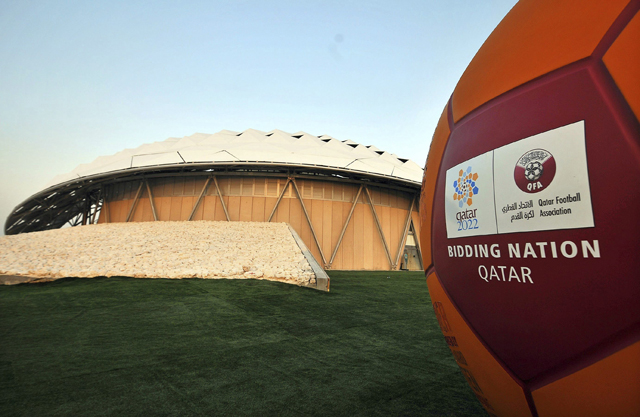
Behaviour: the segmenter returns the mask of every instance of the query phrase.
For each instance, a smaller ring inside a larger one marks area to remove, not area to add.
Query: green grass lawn
[[[249,280],[179,280],[119,278],[65,279],[47,283],[0,287],[0,415],[50,415],[168,415],[349,416],[368,415],[486,416],[463,377],[445,343],[432,310],[423,273],[353,272],[333,271],[330,294],[276,282]]]

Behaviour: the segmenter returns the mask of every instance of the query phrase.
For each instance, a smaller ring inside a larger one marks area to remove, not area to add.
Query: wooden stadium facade
[[[294,228],[318,261],[327,269],[342,270],[373,270],[422,269],[419,242],[413,236],[419,236],[419,219],[417,199],[420,191],[419,185],[414,187],[335,177],[311,179],[290,172],[284,175],[255,172],[228,172],[212,175],[175,173],[124,180],[105,184],[101,187],[102,201],[98,223],[157,221],[195,221],[199,220],[271,222],[287,222]]]
[[[6,219],[4,230],[9,235],[97,223],[212,220],[219,221],[285,222],[292,226],[321,265],[326,269],[373,270],[422,269],[419,236],[418,198],[424,172],[421,166],[412,161],[369,145],[365,146],[350,140],[341,141],[326,135],[315,136],[304,132],[289,133],[275,129],[269,132],[248,129],[242,132],[224,130],[214,134],[198,133],[180,138],[173,138],[125,149],[112,155],[98,157],[93,162],[80,165],[68,173],[56,176],[50,184],[18,205]]]

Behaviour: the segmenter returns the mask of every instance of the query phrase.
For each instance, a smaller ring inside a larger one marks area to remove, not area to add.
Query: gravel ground
[[[285,223],[192,221],[188,222],[160,222],[116,223],[84,226],[0,237],[0,275],[46,279],[66,277],[126,276],[142,278],[250,278],[276,280],[301,285],[315,282],[315,275]]]

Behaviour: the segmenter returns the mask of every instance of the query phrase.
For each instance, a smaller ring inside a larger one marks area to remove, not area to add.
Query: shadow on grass
[[[332,271],[330,294],[276,282],[251,280],[177,280],[120,278],[64,279],[48,283],[0,287],[0,415],[297,415],[314,416],[368,415],[486,416],[463,378],[442,337],[431,307],[423,273]]]

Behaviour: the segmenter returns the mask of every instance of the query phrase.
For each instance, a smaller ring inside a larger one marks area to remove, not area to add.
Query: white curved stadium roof
[[[303,132],[289,133],[278,130],[267,132],[249,129],[241,133],[225,130],[212,134],[199,133],[181,138],[171,138],[161,141],[142,145],[133,149],[127,149],[110,156],[102,156],[90,163],[80,165],[69,173],[57,176],[48,184],[46,188],[82,178],[135,169],[156,168],[192,164],[227,165],[237,163],[248,163],[323,167],[393,178],[421,184],[423,173],[423,169],[413,161],[401,158],[372,146],[365,146],[349,140],[341,141],[326,135],[316,136]]]

